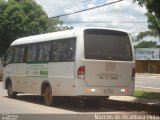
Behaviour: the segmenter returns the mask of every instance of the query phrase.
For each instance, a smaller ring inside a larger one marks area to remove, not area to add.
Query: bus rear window
[[[131,61],[133,60],[132,51],[130,40],[128,36],[129,35],[124,32],[117,31],[111,30],[101,30],[94,29],[90,30],[85,30],[84,35],[85,41],[84,39],[85,49],[85,59],[90,59],[103,60],[107,60],[124,61]]]

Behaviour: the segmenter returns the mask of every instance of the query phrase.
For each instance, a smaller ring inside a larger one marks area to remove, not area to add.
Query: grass
[[[154,99],[160,99],[160,93],[151,92],[137,91],[137,89],[134,93],[134,96],[139,98],[143,98]]]

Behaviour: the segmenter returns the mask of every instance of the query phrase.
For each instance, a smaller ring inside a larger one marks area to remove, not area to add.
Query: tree
[[[133,47],[135,48],[159,48],[159,47],[156,42],[150,41],[143,41],[138,44]]]
[[[147,36],[160,37],[160,19],[158,19],[155,17],[156,16],[150,13],[149,13],[144,14],[148,17],[148,25],[149,31],[141,32],[139,34],[137,37],[139,38],[137,39],[142,39]]]
[[[139,33],[138,37],[137,35],[138,40],[139,40],[147,36],[150,36],[159,37],[160,40],[160,11],[159,13],[160,9],[160,0],[134,0],[134,2],[137,1],[140,6],[146,6],[148,12],[145,14],[147,16],[148,20],[148,25],[149,31],[147,31]]]
[[[37,5],[35,1],[33,0],[0,0],[0,55],[4,54],[11,43],[14,40],[18,38],[27,36],[32,35],[49,32],[53,31],[57,31],[62,30],[67,28],[64,26],[63,25],[63,21],[59,20],[59,18],[55,18],[49,19],[47,15],[43,10],[41,6]],[[69,29],[70,29],[70,27],[66,27]]]
[[[141,6],[145,6],[147,9],[149,13],[154,13],[157,18],[160,18],[160,11],[159,13],[160,9],[160,1],[158,0],[132,0],[135,2],[139,2],[137,3]]]

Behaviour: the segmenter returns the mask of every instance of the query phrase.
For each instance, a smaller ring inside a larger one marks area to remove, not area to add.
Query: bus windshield
[[[91,30],[85,30],[84,34],[85,54],[85,59],[90,59],[103,60],[107,60],[124,61],[132,61],[133,59],[132,53],[132,49],[131,45],[130,40],[127,33],[118,31],[108,30],[101,30],[93,29]]]

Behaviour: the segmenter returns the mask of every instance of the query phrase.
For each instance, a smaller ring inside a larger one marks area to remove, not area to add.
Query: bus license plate
[[[113,90],[111,89],[104,89],[104,93],[107,94],[113,94]]]

